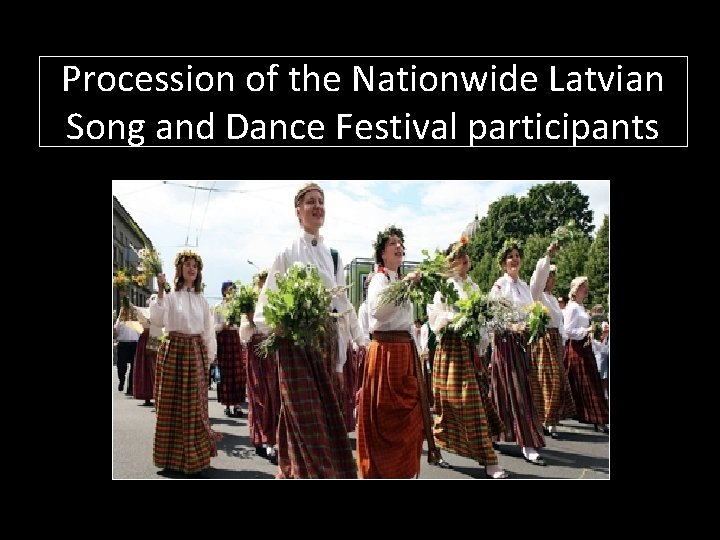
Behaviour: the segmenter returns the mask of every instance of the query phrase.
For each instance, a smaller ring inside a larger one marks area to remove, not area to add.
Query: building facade
[[[118,269],[125,269],[131,274],[136,275],[139,261],[137,250],[146,247],[153,249],[152,243],[115,196],[113,196],[113,276]],[[153,292],[150,288],[153,284],[149,283],[142,288],[133,282],[128,289],[128,297],[131,303],[137,306],[146,306],[146,301]],[[120,299],[120,294],[118,289],[113,286],[113,310],[119,313]]]

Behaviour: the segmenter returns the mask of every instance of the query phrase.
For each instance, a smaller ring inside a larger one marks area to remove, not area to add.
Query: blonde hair
[[[569,294],[573,300],[580,286],[585,283],[586,285],[588,282],[588,276],[579,276],[572,280],[570,286],[570,290]]]

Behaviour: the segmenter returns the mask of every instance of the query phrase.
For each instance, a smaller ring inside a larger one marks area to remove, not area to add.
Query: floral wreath
[[[197,253],[190,249],[186,249],[176,255],[174,262],[174,265],[177,267],[186,258],[193,258],[197,261],[199,270],[202,270],[203,265],[201,256]]]
[[[449,262],[453,262],[463,255],[467,255],[467,248],[468,240],[467,236],[462,234],[459,241],[455,243],[450,251],[446,257]]]
[[[503,244],[497,255],[500,266],[502,266],[505,261],[505,255],[508,250],[512,249],[517,248],[522,258],[522,252],[523,250],[521,241],[513,238],[507,238]]]
[[[372,246],[375,252],[389,240],[390,236],[394,235],[399,237],[402,243],[404,244],[404,235],[403,230],[391,224],[382,231],[378,232],[376,239]]]

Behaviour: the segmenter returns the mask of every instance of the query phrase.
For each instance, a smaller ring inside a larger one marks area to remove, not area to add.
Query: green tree
[[[525,282],[529,284],[538,260],[545,255],[546,250],[552,241],[550,237],[533,234],[528,237],[523,244],[523,250],[522,265],[520,269],[520,276]]]
[[[569,299],[569,294],[570,282],[576,277],[583,275],[586,259],[591,246],[591,239],[584,237],[580,238],[560,247],[555,259],[557,267],[557,280],[554,292],[556,296],[562,296]],[[588,301],[587,299],[584,306],[588,307]]]
[[[584,274],[588,277],[590,292],[587,304],[589,306],[602,303],[607,314],[609,306],[609,216],[605,213],[603,221],[591,246],[584,267]]]
[[[593,213],[589,208],[589,197],[582,194],[577,184],[570,182],[552,182],[533,186],[529,191],[526,197],[520,199],[521,212],[531,224],[531,233],[542,235],[550,235],[559,225],[564,225],[571,219],[575,220],[578,227],[587,235],[593,230]]]
[[[502,275],[502,270],[499,265],[496,257],[488,253],[484,253],[479,263],[474,263],[471,269],[470,274],[474,282],[479,286],[480,290],[486,293],[490,290],[495,281]]]

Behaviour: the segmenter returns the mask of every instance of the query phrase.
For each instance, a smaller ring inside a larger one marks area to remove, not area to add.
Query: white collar
[[[305,241],[307,243],[315,246],[323,244],[324,237],[323,236],[319,234],[315,236],[303,230],[302,235],[302,237]],[[315,244],[311,244],[313,240],[317,240]]]

